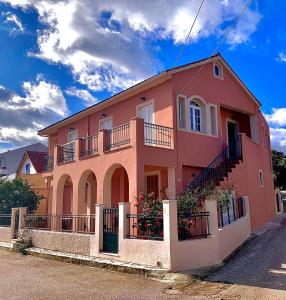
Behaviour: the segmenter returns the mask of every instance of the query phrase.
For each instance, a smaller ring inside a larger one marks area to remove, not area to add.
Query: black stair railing
[[[243,159],[242,150],[242,142],[240,134],[235,138],[235,142],[224,149],[209,165],[209,166],[204,169],[190,184],[186,189],[187,191],[191,191],[195,190],[198,194],[203,191],[206,187],[210,186],[214,186],[223,180],[223,179],[239,161]]]

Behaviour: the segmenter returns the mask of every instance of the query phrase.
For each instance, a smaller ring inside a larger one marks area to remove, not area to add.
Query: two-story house
[[[247,196],[249,200],[249,212],[252,231],[260,227],[276,214],[272,171],[269,127],[260,110],[260,103],[221,56],[218,54],[212,57],[171,69],[149,78],[126,90],[75,114],[40,131],[39,135],[49,138],[49,159],[43,176],[47,179],[50,191],[49,214],[56,216],[94,216],[96,204],[103,204],[107,207],[117,208],[119,203],[125,202],[130,203],[130,213],[136,213],[136,198],[141,192],[152,193],[160,199],[174,199],[187,188],[201,188],[211,182],[217,186],[227,182],[231,183],[237,196]],[[75,229],[77,225],[70,223],[61,223],[62,228]],[[228,254],[238,243],[228,247]]]

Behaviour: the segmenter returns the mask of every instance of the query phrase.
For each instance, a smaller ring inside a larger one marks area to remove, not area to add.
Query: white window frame
[[[139,114],[139,110],[142,108],[144,108],[146,106],[152,106],[153,111],[152,118],[152,123],[155,124],[155,114],[154,99],[152,99],[137,105],[136,108],[136,115],[139,119],[140,118]]]
[[[69,143],[75,141],[78,137],[78,131],[79,130],[75,129],[68,132],[68,138],[67,142]],[[72,134],[76,134],[76,138],[75,139],[71,141],[70,138],[70,137]]]
[[[186,97],[188,96],[182,94],[178,94],[176,98],[177,116],[177,126],[178,130],[183,131],[190,132],[196,134],[204,135],[217,138],[219,135],[218,128],[219,128],[218,124],[219,120],[218,111],[218,106],[214,104],[210,103],[207,104],[205,100],[201,97],[197,95],[193,95],[190,97]],[[190,102],[192,101],[198,104],[201,110],[201,131],[191,130],[190,109]],[[180,126],[180,106],[180,99],[184,99],[185,117],[185,128]],[[215,109],[215,127],[216,135],[212,134],[211,125],[211,107]]]
[[[218,137],[218,112],[217,105],[211,104],[208,105],[209,109],[208,111],[209,119],[207,122],[208,125],[209,123],[209,128],[208,130],[210,135],[216,137]],[[214,108],[215,120],[215,134],[212,134],[212,123],[211,108]]]
[[[111,115],[110,117],[106,117],[99,120],[99,129],[102,129],[101,125],[102,123],[107,121],[111,121],[111,128],[113,128],[113,118]]]
[[[222,64],[218,62],[214,62],[213,65],[213,73],[215,78],[222,80],[224,79],[223,73],[223,69]],[[216,75],[215,69],[217,65],[218,66],[220,70],[220,75]]]
[[[203,132],[202,129],[202,110],[200,105],[194,99],[190,99],[188,103],[188,108],[190,112],[189,117],[190,126],[190,130],[193,132]],[[200,112],[199,113],[199,123],[196,122],[196,111]],[[198,105],[196,105],[192,104],[192,102],[196,104]],[[193,114],[193,120],[191,117]],[[191,111],[192,109],[192,113],[191,115]],[[196,128],[199,127],[199,129]]]

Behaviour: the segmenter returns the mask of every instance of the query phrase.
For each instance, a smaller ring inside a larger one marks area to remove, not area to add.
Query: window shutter
[[[183,98],[179,98],[178,108],[179,110],[179,128],[181,128],[186,129],[186,118],[185,103],[185,99]]]

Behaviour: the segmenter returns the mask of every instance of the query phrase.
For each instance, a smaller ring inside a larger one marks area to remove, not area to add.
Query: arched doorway
[[[103,191],[104,199],[104,203],[110,208],[105,208],[103,211],[103,251],[107,252],[118,253],[118,236],[119,214],[118,204],[121,202],[129,202],[129,181],[127,173],[125,168],[122,165],[116,164],[110,167],[106,173],[104,180]]]
[[[77,210],[77,214],[79,214],[90,215],[95,213],[95,205],[97,202],[97,182],[96,177],[93,171],[89,170],[86,170],[82,175],[79,182],[78,189],[78,197]]]
[[[72,217],[71,216],[73,213],[73,183],[71,178],[69,175],[65,174],[60,179],[57,186],[57,195],[56,212],[56,216],[51,220],[52,224],[52,227],[56,229],[57,230],[68,231],[72,231],[73,225]]]
[[[104,181],[104,203],[111,207],[115,207],[114,208],[118,207],[118,203],[123,202],[128,202],[129,200],[129,182],[128,175],[126,169],[121,165],[117,164],[112,166],[111,166],[106,173]]]

